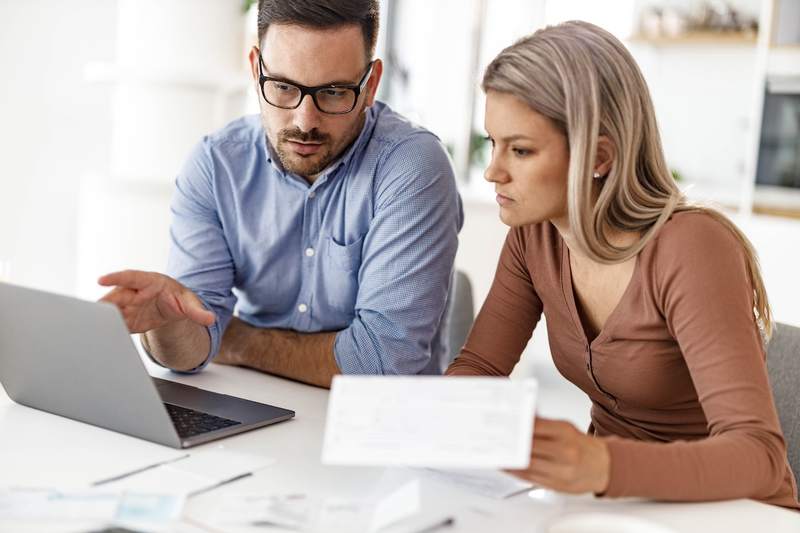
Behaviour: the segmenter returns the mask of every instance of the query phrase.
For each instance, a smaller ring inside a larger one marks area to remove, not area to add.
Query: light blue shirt
[[[243,117],[199,142],[178,176],[172,206],[171,244],[167,273],[195,292],[217,318],[210,328],[211,350],[199,371],[217,354],[222,335],[235,310],[242,320],[257,327],[290,329],[300,332],[338,331],[334,346],[336,362],[344,374],[402,374],[439,373],[446,345],[441,327],[463,214],[449,157],[438,139],[431,133],[409,122],[380,102],[369,108],[362,132],[342,156],[309,185],[305,179],[285,171],[277,157],[273,157],[258,115]]]

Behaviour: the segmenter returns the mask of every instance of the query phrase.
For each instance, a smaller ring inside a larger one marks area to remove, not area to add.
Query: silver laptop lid
[[[180,447],[180,440],[151,379],[142,362],[118,310],[111,304],[90,302],[0,282],[0,380],[10,398],[20,404],[170,446]]]

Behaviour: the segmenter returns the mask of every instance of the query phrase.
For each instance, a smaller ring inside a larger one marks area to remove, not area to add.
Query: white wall
[[[0,260],[11,261],[10,278],[14,281],[64,292],[73,291],[77,260],[76,253],[77,185],[79,176],[86,172],[97,171],[107,166],[110,94],[106,87],[86,85],[83,80],[84,65],[91,60],[112,58],[114,51],[115,2],[105,0],[74,0],[67,2],[47,0],[0,0],[0,93],[0,248]]]
[[[633,43],[630,48],[641,68],[651,90],[668,164],[682,174],[686,180],[711,193],[716,201],[735,205],[743,180],[748,179],[745,173],[745,158],[748,151],[748,129],[751,125],[753,90],[753,77],[755,73],[755,46],[750,44],[675,44],[660,46]]]

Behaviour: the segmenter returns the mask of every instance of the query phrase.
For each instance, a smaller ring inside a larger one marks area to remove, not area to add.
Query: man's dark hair
[[[327,29],[354,24],[360,26],[364,38],[365,48],[368,60],[372,58],[375,51],[379,26],[379,0],[259,0],[258,9],[258,40],[260,45],[270,24],[292,24],[310,28]]]

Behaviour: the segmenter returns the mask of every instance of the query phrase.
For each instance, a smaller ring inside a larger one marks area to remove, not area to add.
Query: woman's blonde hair
[[[482,83],[484,91],[493,90],[518,97],[536,111],[550,119],[567,137],[569,149],[568,192],[568,218],[577,244],[588,257],[598,262],[615,263],[627,260],[640,252],[674,212],[695,211],[707,213],[726,227],[734,234],[744,249],[748,274],[752,285],[755,317],[764,338],[768,339],[772,331],[772,318],[755,251],[747,238],[725,215],[709,207],[689,202],[677,185],[665,161],[652,103],[647,85],[634,59],[619,40],[598,26],[580,21],[572,21],[541,29],[506,48],[487,66]],[[608,138],[616,149],[611,171],[603,178],[598,192],[593,172],[599,135]],[[642,236],[629,247],[620,248],[609,242],[609,230],[637,232]]]

